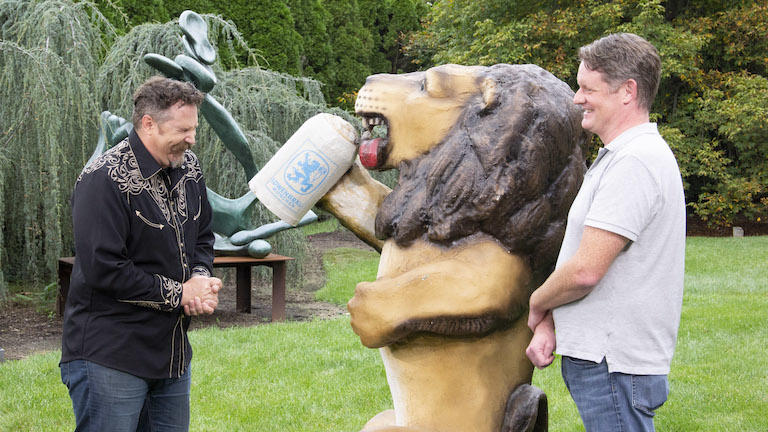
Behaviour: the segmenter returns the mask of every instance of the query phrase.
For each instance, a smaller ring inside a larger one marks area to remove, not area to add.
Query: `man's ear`
[[[146,132],[150,131],[152,128],[156,126],[156,124],[153,118],[147,114],[146,114],[142,116],[141,121],[141,129]]]
[[[622,97],[622,101],[624,104],[628,104],[637,99],[638,94],[637,93],[637,82],[633,79],[628,79],[622,86],[621,92],[623,92]]]

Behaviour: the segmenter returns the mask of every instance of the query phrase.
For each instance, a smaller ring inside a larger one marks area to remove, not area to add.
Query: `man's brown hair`
[[[148,115],[153,118],[156,122],[162,122],[166,120],[167,116],[166,110],[180,101],[185,105],[189,104],[199,106],[202,102],[204,98],[204,94],[195,88],[193,84],[158,76],[154,76],[143,83],[135,92],[133,96],[134,107],[132,117],[134,128],[141,129],[141,120],[144,115]]]
[[[606,81],[615,88],[630,79],[636,80],[637,85],[639,105],[649,111],[657,93],[660,79],[661,61],[656,48],[645,39],[635,34],[629,33],[614,33],[597,40],[579,49],[579,58],[588,69],[603,73]]]

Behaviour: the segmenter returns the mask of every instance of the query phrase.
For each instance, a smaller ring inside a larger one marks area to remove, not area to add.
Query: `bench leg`
[[[242,313],[251,313],[251,267],[246,265],[244,266],[236,266],[236,311]]]
[[[284,321],[286,316],[285,305],[286,270],[286,266],[284,262],[278,262],[273,264],[272,268],[273,270],[272,305],[272,322],[280,321]]]

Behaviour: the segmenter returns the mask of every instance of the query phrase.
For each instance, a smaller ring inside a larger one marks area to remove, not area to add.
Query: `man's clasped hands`
[[[222,286],[222,282],[219,278],[197,275],[192,277],[183,284],[182,297],[182,304],[186,315],[212,314],[218,304],[218,293]]]

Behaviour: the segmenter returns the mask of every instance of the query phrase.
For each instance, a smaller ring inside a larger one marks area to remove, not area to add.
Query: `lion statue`
[[[582,150],[590,137],[580,126],[581,110],[572,103],[573,93],[567,85],[536,65],[499,65],[489,67],[445,65],[414,73],[370,76],[359,92],[355,108],[367,129],[386,125],[387,137],[372,139],[367,132],[360,141],[359,160],[319,202],[356,235],[382,252],[376,281],[359,283],[348,305],[352,327],[365,346],[380,349],[395,409],[378,414],[365,425],[363,431],[495,432],[547,430],[546,396],[530,384],[534,368],[524,353],[532,335],[526,325],[528,299],[533,289],[551,272],[563,236],[568,209],[579,188],[585,168]],[[393,191],[373,179],[364,168],[376,170],[399,169],[399,181]]]

